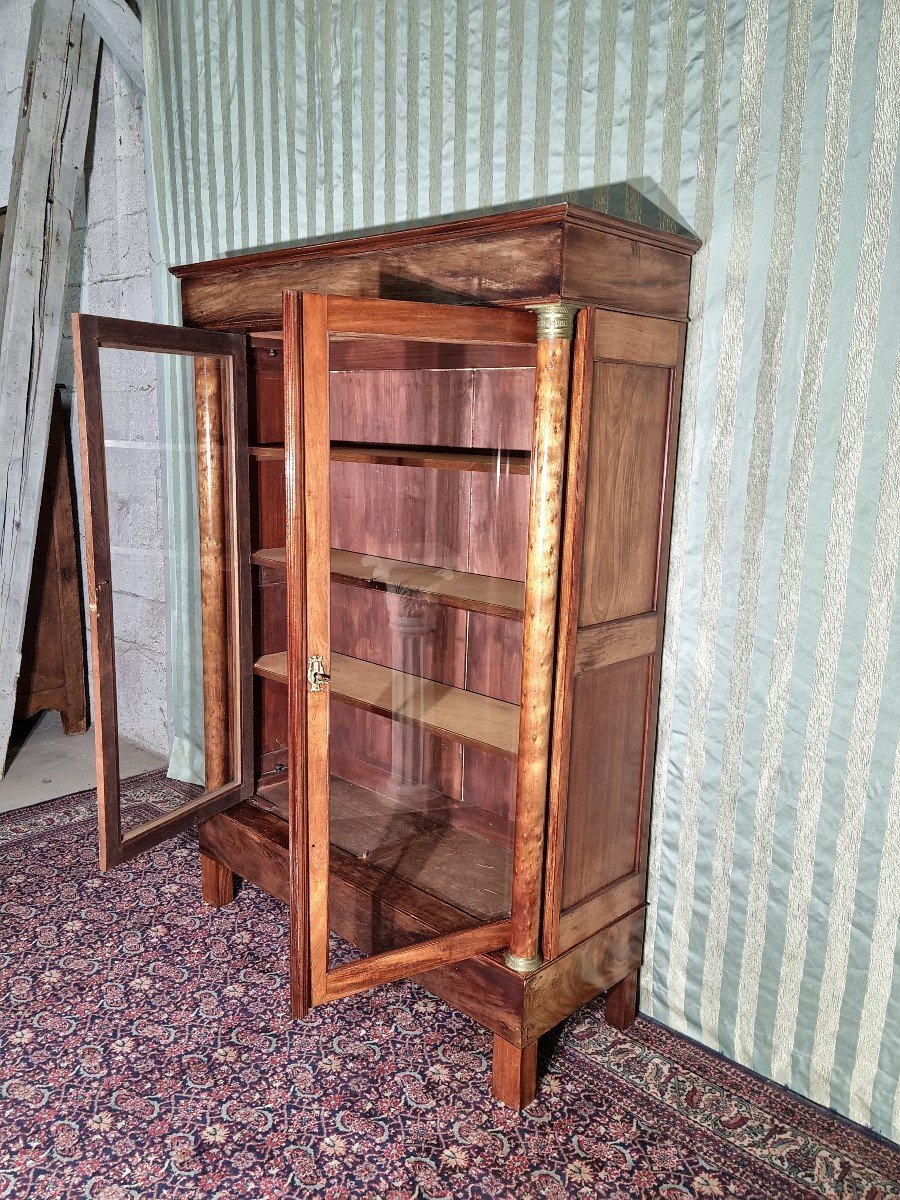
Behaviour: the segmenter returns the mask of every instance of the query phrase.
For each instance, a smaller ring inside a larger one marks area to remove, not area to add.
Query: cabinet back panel
[[[529,477],[340,462],[331,466],[332,546],[342,549],[504,578],[524,580],[529,493]],[[527,450],[532,442],[534,369],[517,368],[465,370],[345,371],[333,373],[330,382],[331,435],[334,440]],[[421,671],[432,679],[517,704],[521,672],[522,622],[332,583],[332,647],[339,652],[397,668],[401,646],[391,624],[399,616],[419,615],[434,628],[423,637]],[[460,820],[476,820],[485,836],[504,845],[509,841],[515,798],[515,766],[497,756],[457,746],[425,733],[422,747],[432,782],[444,795],[463,802]],[[390,790],[398,729],[389,720],[337,703],[332,708],[333,771],[378,790]]]
[[[548,958],[568,950],[645,900],[650,800],[673,482],[685,328],[682,322],[599,310],[578,326],[584,342],[581,390],[577,390],[571,413],[554,739],[558,762],[551,777],[543,947]]]
[[[595,364],[587,465],[583,562],[579,625],[586,626],[654,610],[656,605],[658,554],[671,387],[671,370],[659,367],[599,361]]]
[[[472,445],[473,376],[472,371],[415,371],[357,370],[332,373],[329,378],[331,436],[333,440],[463,447]]]
[[[253,349],[248,356],[248,440],[251,445],[283,442],[284,435],[283,355],[279,346],[272,357],[267,350]],[[285,544],[285,487],[283,462],[261,461],[251,457],[249,466],[251,550],[281,547]],[[255,768],[258,776],[287,764],[287,692],[281,683],[256,677],[253,683]],[[286,643],[286,581],[283,573],[276,570],[253,568],[251,576],[254,658],[284,650]]]
[[[637,868],[640,838],[648,698],[651,679],[650,658],[632,660],[575,677],[574,687],[569,784],[569,805],[566,829],[563,883],[563,909],[572,906],[631,873]]]

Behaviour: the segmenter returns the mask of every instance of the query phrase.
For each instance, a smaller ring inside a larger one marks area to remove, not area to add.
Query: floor
[[[95,786],[96,778],[94,731],[68,736],[64,734],[58,712],[44,712],[32,720],[15,722],[5,776],[0,781],[0,813],[12,811]],[[125,778],[162,767],[164,761],[157,755],[123,741],[120,746],[120,768]]]
[[[656,1200],[733,1197],[740,1200],[900,1200],[900,1150],[642,1017],[623,1035],[605,1023],[600,1001],[588,1006],[542,1043],[538,1099],[521,1114],[494,1102],[489,1094],[490,1038],[486,1032],[409,981],[314,1009],[306,1021],[289,1021],[285,906],[250,885],[222,910],[201,903],[197,844],[178,838],[103,876],[96,869],[94,794],[89,791],[0,817],[0,1197],[4,1200],[278,1200],[309,1194],[328,1200],[544,1200],[644,1197]],[[184,799],[160,772],[129,783],[124,801],[129,820],[146,820]]]

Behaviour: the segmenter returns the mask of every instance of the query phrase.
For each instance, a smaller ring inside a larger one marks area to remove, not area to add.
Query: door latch
[[[330,682],[330,675],[325,672],[323,657],[320,655],[312,655],[308,657],[307,677],[308,683],[308,690],[311,692],[319,692],[324,690],[326,685]]]

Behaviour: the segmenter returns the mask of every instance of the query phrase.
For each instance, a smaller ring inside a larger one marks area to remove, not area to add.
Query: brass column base
[[[505,962],[506,966],[520,974],[529,974],[539,969],[543,964],[543,958],[539,955],[529,958],[525,958],[514,955],[508,950],[505,955]]]

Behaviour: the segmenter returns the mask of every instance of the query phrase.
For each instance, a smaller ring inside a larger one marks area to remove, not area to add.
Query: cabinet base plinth
[[[537,1039],[605,991],[607,995],[607,1019],[614,1023],[625,1016],[630,987],[633,1019],[644,932],[644,905],[638,906],[553,959],[544,960],[524,975],[509,968],[501,952],[478,955],[412,976],[417,983],[494,1033],[494,1097],[514,1108],[523,1108],[535,1096]],[[472,920],[459,913],[450,925],[449,906],[436,907],[427,896],[395,881],[387,888],[383,876],[335,847],[331,857],[330,895],[332,930],[368,955],[407,942],[453,932]],[[289,903],[288,825],[276,812],[262,810],[263,798],[257,797],[258,803],[244,803],[203,823],[199,830],[204,876],[204,895],[208,903],[227,903],[231,896],[225,883],[237,877],[252,882],[274,897]],[[221,880],[217,891],[206,892],[206,875]]]

